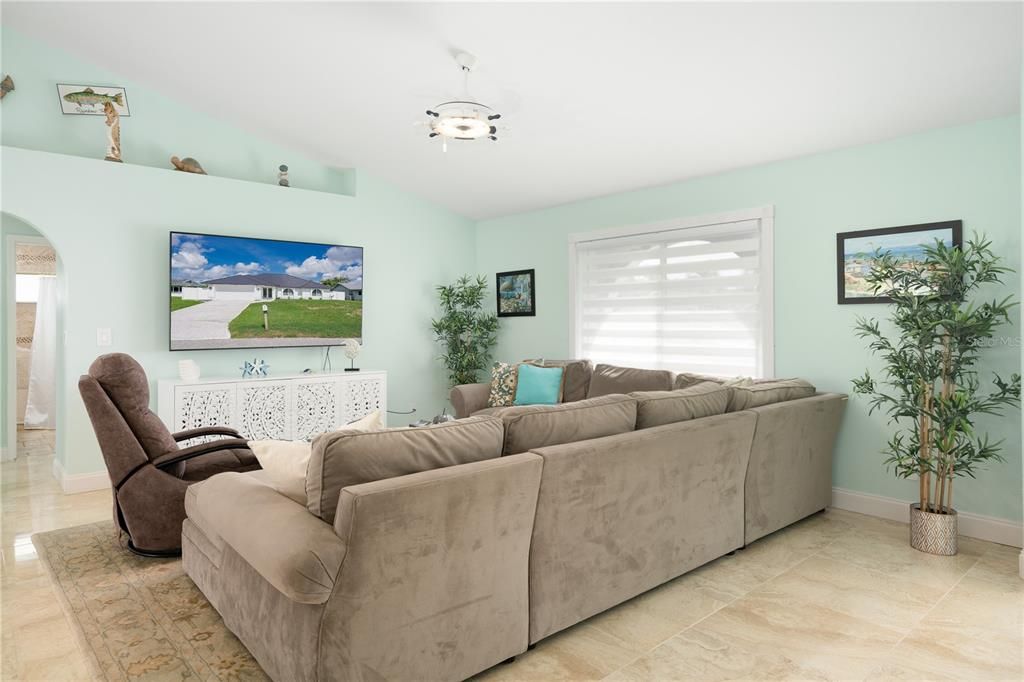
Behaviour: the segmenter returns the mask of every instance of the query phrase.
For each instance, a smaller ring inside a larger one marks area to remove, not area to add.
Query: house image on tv
[[[182,286],[181,297],[185,300],[230,300],[265,301],[281,299],[344,300],[362,300],[362,282],[358,281],[329,287],[321,283],[285,274],[266,273],[251,275],[237,275],[205,281],[198,286]]]

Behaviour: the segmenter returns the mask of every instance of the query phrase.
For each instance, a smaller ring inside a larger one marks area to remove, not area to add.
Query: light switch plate
[[[97,346],[104,347],[108,347],[112,345],[112,333],[110,328],[97,328],[96,335],[96,340]]]

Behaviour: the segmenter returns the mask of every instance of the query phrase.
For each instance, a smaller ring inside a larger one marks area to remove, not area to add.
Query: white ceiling
[[[1015,112],[1020,103],[1021,5],[1017,3],[698,4],[352,3],[4,3],[3,23],[150,87],[194,104],[196,108],[331,165],[363,169],[472,218],[492,217],[792,157]],[[451,143],[447,155],[414,123],[426,108],[458,93],[462,81],[451,55],[463,49],[480,58],[470,85],[472,94],[500,111],[510,129],[499,142]]]

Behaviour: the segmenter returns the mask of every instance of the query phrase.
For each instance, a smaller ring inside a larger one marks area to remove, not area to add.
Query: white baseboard
[[[908,523],[910,501],[864,493],[833,487],[832,506],[836,508],[901,522]],[[1015,547],[1024,546],[1024,524],[1005,519],[966,512],[959,512],[959,533],[966,536]]]
[[[110,487],[110,482],[107,472],[103,471],[79,474],[66,474],[59,460],[54,457],[52,467],[52,472],[65,494],[73,494],[101,490]]]

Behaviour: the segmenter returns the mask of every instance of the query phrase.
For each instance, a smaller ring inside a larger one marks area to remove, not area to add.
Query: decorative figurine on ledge
[[[170,160],[175,169],[180,171],[201,174],[207,174],[198,161],[191,157],[186,157],[182,159],[176,156],[172,156]]]
[[[14,82],[10,75],[6,75],[0,83],[0,100],[9,92],[15,90]]]
[[[354,362],[360,353],[361,351],[361,346],[357,340],[352,338],[345,339],[345,340],[343,353],[351,360],[350,368],[345,368],[344,372],[352,372],[359,371],[359,368],[354,368]]]
[[[114,105],[109,101],[104,103],[105,122],[108,128],[108,146],[105,160],[122,163],[121,152],[120,129],[119,115]]]
[[[284,164],[279,165],[278,181],[279,186],[288,187],[290,186],[288,178],[288,166]]]

